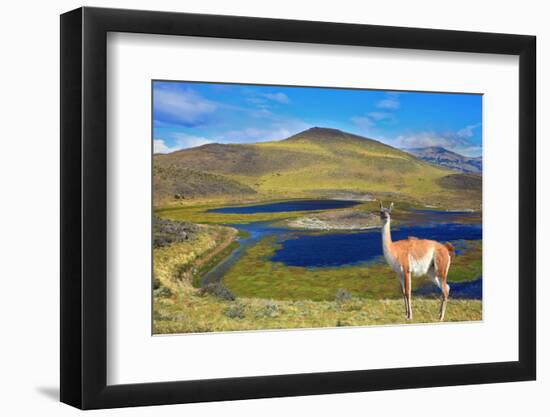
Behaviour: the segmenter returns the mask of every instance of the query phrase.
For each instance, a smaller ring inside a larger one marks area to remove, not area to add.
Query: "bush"
[[[351,294],[348,290],[341,288],[336,292],[335,299],[336,303],[344,303],[351,300],[352,299],[352,295]]]
[[[260,311],[257,312],[256,316],[259,318],[270,318],[277,317],[279,314],[279,310],[278,306],[275,302],[271,301],[268,301],[263,307]]]
[[[173,243],[177,243],[187,241],[191,241],[195,239],[199,231],[199,227],[194,224],[185,222],[168,220],[155,217],[153,220],[153,248],[161,248],[169,245]]]
[[[223,300],[232,301],[236,299],[235,295],[225,286],[221,283],[209,283],[201,288],[199,294],[202,296],[209,294],[214,296]]]
[[[160,284],[159,285],[158,287],[154,289],[153,294],[156,297],[171,297],[173,294],[170,288],[164,286]]]
[[[163,312],[161,311],[155,311],[153,317],[153,321],[170,321],[171,319],[171,317]]]
[[[245,317],[243,305],[239,304],[240,303],[236,303],[231,305],[225,310],[224,314],[228,317],[234,319],[242,319]]]

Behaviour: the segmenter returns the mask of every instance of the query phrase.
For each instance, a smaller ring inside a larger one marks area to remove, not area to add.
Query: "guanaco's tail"
[[[450,258],[453,259],[455,258],[456,254],[454,247],[450,242],[445,242],[444,245],[447,249],[449,253]]]

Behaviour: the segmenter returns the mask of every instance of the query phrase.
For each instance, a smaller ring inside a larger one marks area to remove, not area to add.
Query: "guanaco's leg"
[[[443,321],[444,319],[447,303],[448,302],[449,288],[448,284],[445,283],[442,289],[442,293],[443,293],[441,306],[440,311],[440,321]]]
[[[400,285],[401,287],[402,293],[405,309],[405,313],[406,317],[408,317],[409,307],[405,289],[404,284],[404,279],[401,275],[401,277],[399,277],[400,281]]]
[[[409,307],[409,302],[407,297],[405,291],[403,291],[403,296],[405,308],[405,316],[408,320],[410,305]]]
[[[438,274],[440,279],[440,283],[442,294],[442,300],[440,310],[440,321],[443,321],[444,319],[450,288],[446,281],[447,281],[447,276],[450,265],[450,256],[446,253],[439,253],[438,256]]]
[[[410,270],[406,269],[404,273],[404,280],[405,294],[407,309],[407,317],[406,315],[407,320],[412,320],[412,310],[411,295],[412,291],[411,284],[411,274]]]

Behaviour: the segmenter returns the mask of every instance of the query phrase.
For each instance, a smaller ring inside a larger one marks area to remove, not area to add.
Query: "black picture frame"
[[[532,36],[272,19],[84,7],[61,15],[61,362],[61,401],[81,409],[89,409],[322,394],[532,380],[536,378],[536,77],[536,38]],[[119,32],[278,41],[515,55],[519,57],[519,295],[519,361],[507,362],[264,376],[107,386],[107,180],[106,42],[108,32]]]

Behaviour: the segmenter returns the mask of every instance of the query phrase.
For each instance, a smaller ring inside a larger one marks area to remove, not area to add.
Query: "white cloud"
[[[379,123],[388,124],[397,122],[397,119],[394,113],[400,106],[399,97],[398,93],[391,92],[385,94],[385,98],[376,103],[376,107],[383,110],[375,111],[370,111],[363,115],[352,117],[351,120],[357,127],[363,130],[367,130],[374,127]]]
[[[216,103],[207,100],[190,90],[160,89],[154,90],[154,104],[155,116],[160,122],[179,123],[188,126],[195,126],[200,124],[205,120],[205,116],[212,114],[217,108]]]
[[[474,134],[473,130],[481,126],[479,123],[474,125],[469,125],[455,132],[451,131],[445,132],[428,131],[418,132],[410,134],[397,136],[397,137],[386,142],[392,146],[399,148],[408,148],[431,147],[435,146],[440,147],[468,156],[477,156],[481,154],[481,146],[471,141]]]
[[[202,137],[184,134],[185,133],[173,133],[169,136],[171,136],[173,144],[172,146],[167,145],[166,141],[163,139],[154,139],[154,153],[162,153],[164,154],[174,152],[183,149],[191,148],[199,146],[213,142],[210,139]]]
[[[289,97],[284,93],[280,92],[270,93],[261,93],[254,90],[247,89],[243,90],[244,94],[248,96],[246,100],[250,103],[258,106],[261,108],[270,107],[270,102],[275,102],[281,104],[288,104],[290,101]]]
[[[172,148],[166,145],[165,141],[162,139],[154,139],[153,142],[154,154],[164,154],[173,152],[179,149],[176,148]]]
[[[361,129],[366,130],[374,127],[381,122],[385,124],[396,122],[396,118],[392,112],[386,112],[375,111],[367,113],[366,115],[352,117],[351,120],[355,125]]]
[[[280,103],[285,104],[289,103],[289,99],[287,95],[283,93],[279,92],[275,93],[270,93],[262,94],[262,96],[270,100],[276,101],[276,102]]]
[[[228,143],[252,143],[285,139],[295,134],[314,126],[313,125],[298,120],[278,120],[261,127],[252,126],[241,129],[227,131],[216,137],[216,141]]]
[[[366,116],[355,116],[357,117],[352,117],[352,122],[357,126],[363,129],[369,128],[375,126],[375,123],[370,117]]]
[[[184,133],[173,133],[172,135],[178,147],[183,148],[189,148],[194,147],[201,146],[205,144],[212,143],[212,140],[204,137],[198,136],[189,135]]]
[[[473,130],[481,126],[481,123],[479,123],[475,124],[469,125],[461,129],[457,132],[457,135],[462,138],[471,138],[474,134]]]
[[[368,116],[374,120],[379,121],[383,120],[392,119],[394,118],[394,115],[392,113],[386,112],[370,112],[369,111]]]
[[[392,110],[397,110],[400,106],[399,98],[397,93],[388,93],[386,98],[379,101],[376,105],[377,108]]]

